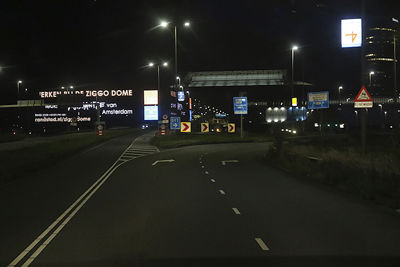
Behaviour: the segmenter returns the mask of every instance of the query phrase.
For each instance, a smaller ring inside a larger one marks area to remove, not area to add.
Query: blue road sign
[[[178,101],[185,101],[185,96],[184,91],[178,91]]]
[[[325,92],[312,92],[308,93],[308,109],[320,109],[329,108],[329,92],[327,91],[323,91]]]
[[[180,129],[181,119],[180,117],[170,117],[170,129],[173,130],[178,130]]]
[[[248,114],[248,108],[247,101],[247,97],[233,97],[234,114]]]

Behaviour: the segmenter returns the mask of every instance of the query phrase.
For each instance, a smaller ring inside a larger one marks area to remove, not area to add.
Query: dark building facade
[[[400,42],[399,33],[399,23],[396,18],[380,17],[367,17],[364,43],[365,42],[364,58],[366,63],[364,73],[364,77],[370,92],[373,97],[380,97],[397,98],[399,92],[396,85],[399,74],[398,68],[396,65],[397,61],[394,57],[398,58],[398,50]]]

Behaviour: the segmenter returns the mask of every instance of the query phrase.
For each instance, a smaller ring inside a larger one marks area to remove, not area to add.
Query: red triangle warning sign
[[[362,87],[356,97],[354,101],[357,102],[362,102],[366,101],[370,102],[373,101],[371,96],[367,90],[365,86],[362,86]]]

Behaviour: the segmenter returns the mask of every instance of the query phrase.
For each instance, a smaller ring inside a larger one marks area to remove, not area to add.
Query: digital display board
[[[144,106],[144,120],[158,120],[158,106]]]
[[[144,105],[158,105],[158,90],[144,90]]]
[[[341,42],[342,48],[355,47],[361,47],[362,45],[362,20],[360,19],[343,19],[345,20],[341,20]]]

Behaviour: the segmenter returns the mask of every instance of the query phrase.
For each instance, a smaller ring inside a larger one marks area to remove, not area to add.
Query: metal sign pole
[[[241,130],[240,135],[242,139],[243,137],[243,116],[241,113],[240,118],[240,124]]]

